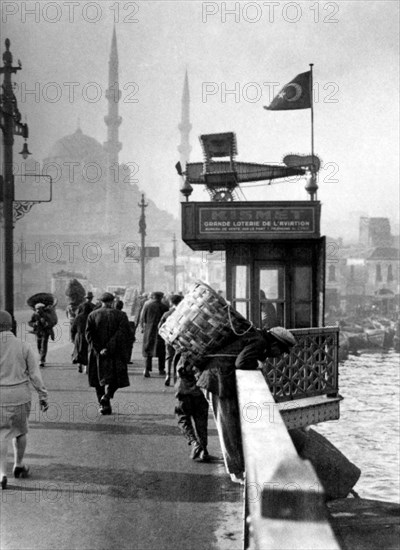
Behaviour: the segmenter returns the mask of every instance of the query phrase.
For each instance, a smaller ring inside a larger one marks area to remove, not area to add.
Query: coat
[[[152,300],[144,304],[141,316],[141,323],[144,329],[142,353],[144,357],[159,357],[165,355],[165,345],[164,341],[158,333],[158,325],[163,314],[168,311],[169,308],[162,302],[158,300]]]
[[[258,366],[258,361],[264,361],[268,355],[268,343],[260,330],[252,331],[245,335],[233,339],[223,347],[204,357],[205,362],[198,367],[201,372],[198,380],[197,385],[202,388],[221,398],[230,398],[236,395],[235,369],[257,370]]]
[[[83,313],[79,313],[73,322],[71,329],[71,336],[74,342],[74,349],[72,355],[72,363],[77,364],[88,365],[88,343],[86,339],[85,333],[88,314]]]
[[[89,314],[86,326],[86,337],[89,347],[89,362],[88,366],[89,384],[93,387],[113,383],[119,388],[126,387],[130,385],[127,369],[127,364],[130,360],[131,338],[129,323],[126,314],[116,309],[106,307],[102,307]],[[107,349],[106,355],[100,355],[100,350]]]

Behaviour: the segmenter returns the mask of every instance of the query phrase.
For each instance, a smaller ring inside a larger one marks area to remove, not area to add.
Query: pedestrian
[[[24,456],[27,443],[28,421],[31,408],[31,396],[30,383],[32,384],[39,396],[41,410],[45,411],[48,407],[48,394],[43,382],[36,357],[31,346],[15,336],[11,331],[12,325],[11,315],[5,311],[0,311],[0,477],[2,489],[7,489],[7,455],[9,439],[13,439],[14,461],[13,474],[15,478],[28,477],[30,468],[24,464]]]
[[[137,328],[140,324],[143,333],[142,314],[143,310],[146,303],[151,301],[151,299],[148,293],[144,293],[139,296],[139,298],[138,303],[135,308],[135,312],[134,314],[135,318],[136,326]]]
[[[34,333],[36,338],[37,347],[40,358],[40,366],[42,369],[45,365],[48,348],[48,341],[51,336],[54,341],[54,333],[52,321],[46,311],[44,303],[37,303],[35,306],[35,310],[28,324],[32,327]]]
[[[130,330],[126,314],[112,307],[114,296],[106,291],[100,298],[102,306],[89,314],[86,327],[86,337],[89,347],[89,356],[88,365],[89,385],[95,388],[100,407],[100,413],[104,415],[112,414],[111,400],[117,390],[130,385],[127,369],[130,337]]]
[[[131,357],[133,349],[133,346],[136,339],[135,337],[136,327],[134,321],[130,321],[126,312],[122,311],[124,307],[124,303],[122,300],[118,300],[120,301],[114,302],[114,305],[115,309],[120,310],[126,317],[128,321],[130,332],[129,336],[128,349],[128,353],[129,359],[128,363],[131,364]]]
[[[176,354],[174,361],[177,367],[178,377],[175,387],[176,391],[177,404],[175,408],[175,413],[178,420],[178,425],[182,433],[192,447],[190,456],[194,460],[198,458],[205,462],[209,461],[209,454],[207,449],[208,439],[208,413],[209,407],[208,402],[200,388],[196,384],[196,378],[193,365],[180,354]]]
[[[163,338],[158,333],[158,324],[163,314],[168,311],[168,307],[162,302],[163,292],[153,292],[150,301],[146,302],[141,313],[141,324],[143,333],[143,342],[142,353],[146,361],[143,375],[145,378],[150,377],[150,372],[152,369],[152,358],[157,356],[158,360],[159,375],[165,375],[165,344]]]
[[[82,313],[84,306],[87,305],[90,307],[85,309],[87,310],[90,309],[89,313],[94,310],[96,306],[93,302],[94,294],[90,291],[88,291],[85,297],[85,302],[84,302],[78,306],[77,313],[78,314]]]
[[[66,311],[66,316],[70,323],[70,339],[72,343],[74,340],[72,334],[72,326],[75,319],[78,313],[78,311],[79,307],[84,304],[78,303],[80,304],[73,303],[71,303],[67,306]]]
[[[176,380],[176,364],[173,360],[175,355],[175,348],[165,340],[165,357],[167,368],[167,370],[165,382],[165,386],[169,386],[171,378],[171,371],[174,364],[173,375],[175,384]],[[175,310],[178,304],[182,301],[183,297],[177,294],[171,296],[169,300],[170,306],[169,310],[163,314],[158,325],[158,329]]]
[[[74,349],[72,355],[72,360],[73,364],[78,364],[78,372],[81,374],[88,364],[88,343],[86,339],[86,327],[88,316],[93,310],[94,306],[89,302],[82,304],[82,308],[74,320],[71,329],[71,333],[74,343]]]
[[[205,390],[208,397],[211,402],[223,453],[226,470],[230,474],[232,481],[243,482],[244,463],[241,439],[240,417],[236,390],[235,369],[253,370],[258,368],[258,361],[263,361],[268,357],[276,357],[289,352],[296,342],[291,332],[282,327],[275,327],[269,330],[263,329],[254,329],[241,337],[234,336],[225,346],[204,358],[204,363],[197,366],[202,371],[196,384]]]

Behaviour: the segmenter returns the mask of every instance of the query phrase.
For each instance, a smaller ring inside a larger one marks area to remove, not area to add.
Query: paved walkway
[[[157,375],[147,380],[142,377],[143,364],[140,341],[135,344],[133,363],[129,369],[131,386],[118,391],[113,402],[113,416],[99,415],[94,390],[88,387],[86,375],[77,373],[77,368],[70,363],[72,344],[68,342],[68,328],[61,318],[59,334],[49,348],[48,365],[42,372],[49,393],[50,407],[46,413],[39,412],[37,394],[34,392],[26,459],[33,473],[29,479],[13,479],[9,474],[9,488],[2,492],[1,517],[1,549],[92,549],[153,549],[208,549],[240,549],[242,544],[242,489],[230,481],[223,466],[215,425],[210,414],[209,432],[210,438],[209,452],[215,457],[209,465],[190,460],[188,446],[179,431],[173,414],[175,401],[173,388],[164,387],[164,379]],[[29,311],[16,314],[18,322],[28,321]],[[22,325],[21,334],[30,342],[33,338]],[[10,475],[13,457],[10,451]]]

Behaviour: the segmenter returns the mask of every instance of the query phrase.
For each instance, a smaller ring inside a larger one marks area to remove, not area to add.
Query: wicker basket
[[[38,293],[28,298],[27,303],[32,309],[34,309],[36,304],[41,303],[42,303],[46,306],[50,306],[55,307],[57,304],[57,297],[50,293],[46,293],[42,292],[43,293]]]
[[[250,329],[251,323],[235,310],[208,285],[200,281],[196,281],[176,309],[159,329],[159,335],[179,352],[184,352],[186,356],[195,362],[200,362],[205,355],[222,346],[227,339],[234,334],[243,334]]]

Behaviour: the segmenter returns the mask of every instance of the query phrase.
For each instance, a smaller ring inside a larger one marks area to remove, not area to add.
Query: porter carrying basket
[[[251,323],[229,305],[223,297],[206,284],[200,281],[196,281],[174,311],[160,328],[159,333],[162,338],[179,352],[184,353],[186,357],[196,363],[201,362],[204,356],[223,346],[233,334],[242,335],[249,331],[252,327]]]

